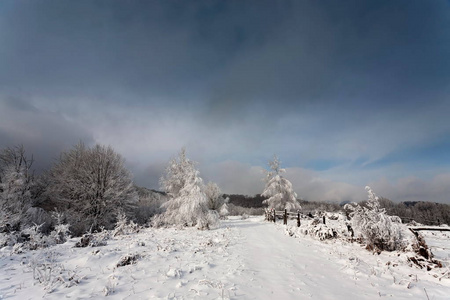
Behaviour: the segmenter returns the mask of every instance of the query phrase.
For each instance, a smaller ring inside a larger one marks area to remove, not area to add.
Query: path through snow
[[[240,220],[228,221],[228,226],[238,228],[242,242],[240,246],[245,270],[236,286],[237,290],[236,296],[240,299],[303,299],[307,298],[322,299],[348,299],[356,297],[360,299],[371,299],[380,297],[377,289],[366,284],[360,286],[353,276],[342,272],[343,266],[336,261],[321,245],[309,239],[303,240],[293,238],[283,234],[277,226],[266,222],[261,222],[257,219],[253,219],[253,223],[248,220]]]

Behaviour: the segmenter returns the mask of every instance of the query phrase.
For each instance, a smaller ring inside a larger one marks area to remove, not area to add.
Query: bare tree
[[[90,149],[80,142],[70,150],[62,153],[58,161],[49,172],[49,189],[50,197],[63,209],[69,211],[69,221],[72,226],[71,231],[78,235],[89,229],[98,229],[102,227],[110,228],[113,224],[119,210],[130,213],[137,200],[137,194],[133,185],[131,175],[124,165],[124,159],[109,146],[96,145]]]
[[[30,170],[33,163],[33,157],[29,159],[26,155],[24,146],[22,145],[11,148],[6,148],[0,151],[0,210],[2,227],[8,226],[11,229],[16,229],[19,227],[25,213],[30,206],[31,208],[31,194],[30,190],[33,184],[33,172]]]
[[[219,211],[221,208],[227,201],[224,197],[222,192],[221,191],[221,190],[217,184],[213,182],[209,182],[204,188],[204,191],[206,196],[208,200],[208,205],[209,209]]]

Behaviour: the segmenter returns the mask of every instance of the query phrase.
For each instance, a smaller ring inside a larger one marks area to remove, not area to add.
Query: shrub
[[[352,204],[346,204],[345,208],[351,211],[350,215],[352,218],[352,226],[356,234],[363,238],[365,240],[368,249],[383,251],[384,250],[391,251],[404,249],[405,245],[402,241],[401,228],[397,218],[392,218],[386,214],[385,209],[380,207],[377,197],[370,187],[366,187],[368,194],[367,208],[354,203]]]

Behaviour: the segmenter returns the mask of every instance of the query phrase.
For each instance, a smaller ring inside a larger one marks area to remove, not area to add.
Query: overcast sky
[[[0,4],[0,148],[23,144],[36,161],[35,167],[40,170],[50,167],[62,150],[67,149],[81,140],[90,145],[97,143],[110,145],[125,158],[137,184],[158,190],[158,181],[168,161],[185,145],[188,157],[199,162],[198,167],[204,180],[217,182],[225,193],[257,194],[263,191],[262,170],[274,153],[279,156],[298,195],[307,200],[341,201],[366,199],[364,185],[370,185],[377,194],[395,201],[423,200],[450,203],[450,1],[211,1],[24,1],[2,0]]]

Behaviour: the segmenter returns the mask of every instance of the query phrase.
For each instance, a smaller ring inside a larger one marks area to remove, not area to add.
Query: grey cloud
[[[217,182],[224,193],[239,193],[248,195],[252,195],[262,193],[264,186],[262,179],[264,178],[263,168],[256,166],[254,166],[236,161],[232,161],[228,160],[215,164],[207,166],[199,166],[200,171],[202,176],[206,182],[210,181]]]
[[[393,182],[389,181],[385,178],[372,182],[370,186],[374,189],[378,196],[382,196],[397,202],[406,201],[429,201],[450,204],[450,188],[449,184],[450,180],[450,173],[442,173],[428,180],[421,179],[413,176],[401,178]]]
[[[35,161],[34,168],[39,171],[46,169],[55,161],[61,151],[69,148],[82,139],[86,144],[92,144],[94,140],[91,133],[86,129],[66,119],[63,115],[51,111],[40,110],[31,104],[31,102],[21,98],[12,98],[5,96],[0,96],[0,148],[10,147],[23,144],[28,155],[33,154]]]
[[[360,186],[352,185],[347,183],[334,181],[321,178],[319,174],[313,171],[300,168],[287,168],[285,176],[293,185],[294,190],[300,198],[311,201],[326,201],[339,202],[347,200],[350,201],[360,201],[365,199],[365,193],[364,186]],[[200,166],[201,174],[206,181],[210,180],[218,183],[222,190],[226,193],[239,193],[251,195],[262,193],[264,188],[264,168],[259,166],[254,166],[236,161],[226,161],[206,167]]]
[[[358,202],[367,199],[367,194],[364,187],[367,185],[371,186],[378,196],[386,197],[395,202],[410,201],[432,201],[450,204],[449,196],[450,190],[448,183],[450,182],[450,173],[445,173],[439,174],[428,180],[415,177],[401,177],[393,182],[384,178],[363,184],[350,184],[342,181],[338,181],[331,179],[326,179],[326,174],[305,169],[299,168],[287,168],[285,176],[293,185],[294,190],[300,198],[311,201],[325,201],[338,202],[347,201]],[[253,195],[262,192],[264,187],[263,176],[264,178],[263,168],[258,166],[253,166],[235,161],[227,161],[203,169],[200,165],[200,170],[206,181],[211,180],[217,182],[225,193],[240,193],[249,195]]]
[[[133,169],[134,182],[139,186],[147,187],[153,189],[160,190],[159,180],[164,173],[168,160],[163,162],[164,161],[156,162],[151,162],[145,165],[142,165],[142,162],[136,163],[137,162],[131,163],[127,161],[127,164],[131,171]]]
[[[323,178],[317,173],[313,171],[300,168],[286,168],[286,178],[290,180],[295,190],[300,198],[311,201],[329,201],[333,202],[350,201],[359,201],[364,200],[364,196],[365,192],[363,187],[343,182],[328,180]]]

